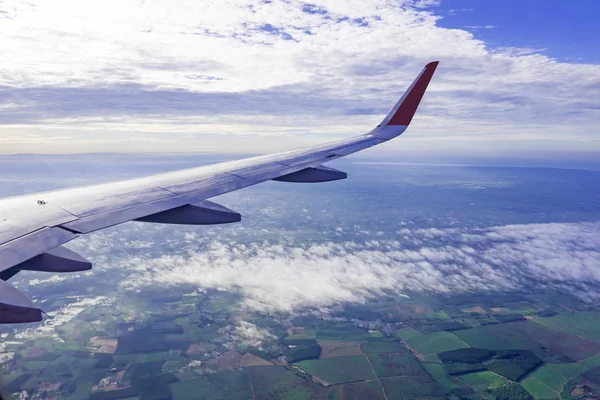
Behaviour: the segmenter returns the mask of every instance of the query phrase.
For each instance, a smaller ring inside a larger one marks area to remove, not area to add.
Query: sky
[[[317,1],[217,0],[151,0],[90,2],[71,0],[2,0],[0,4],[0,52],[4,58],[0,72],[0,153],[175,152],[266,153],[320,143],[366,132],[376,126],[427,61],[440,60],[440,66],[412,125],[402,138],[369,151],[373,154],[503,157],[592,158],[600,153],[597,119],[600,115],[600,65],[594,41],[599,29],[593,19],[600,7],[594,0],[563,1],[387,0],[321,0]]]

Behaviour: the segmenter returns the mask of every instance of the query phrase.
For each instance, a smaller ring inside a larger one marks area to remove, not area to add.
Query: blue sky
[[[593,0],[578,0],[571,2],[559,0],[514,0],[492,1],[468,0],[446,0],[439,3],[439,13],[444,17],[438,25],[449,28],[467,29],[490,46],[497,47],[518,47],[538,49],[544,49],[543,53],[558,60],[596,63],[600,62],[600,54],[597,50],[600,27],[597,22],[600,14],[600,2]]]
[[[121,2],[114,0],[92,5],[73,0],[31,1],[8,0],[0,8],[0,52],[5,55],[0,75],[0,151],[6,153],[146,152],[181,151],[249,154],[280,151],[363,133],[375,127],[421,69],[428,61],[439,60],[441,64],[412,125],[402,138],[371,152],[398,157],[414,156],[579,158],[595,158],[600,151],[597,120],[600,108],[600,66],[594,51],[594,1],[578,1],[576,9],[564,9],[558,1],[345,0],[291,1],[234,0]]]

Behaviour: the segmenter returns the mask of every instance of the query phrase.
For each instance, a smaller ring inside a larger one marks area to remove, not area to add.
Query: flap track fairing
[[[61,246],[32,258],[14,267],[19,270],[23,270],[49,272],[75,272],[89,270],[92,268],[92,263],[77,253],[73,251]]]
[[[36,307],[34,303],[14,287],[1,279],[0,282],[0,324],[36,322],[42,320],[42,313],[40,309]]]
[[[347,173],[331,168],[323,166],[312,168],[308,168],[272,179],[276,181],[299,183],[311,183],[326,182],[344,179],[347,179]]]
[[[157,223],[170,224],[195,225],[204,225],[221,224],[237,222],[241,221],[241,214],[221,205],[206,200],[199,202],[175,208],[144,217],[136,219],[136,221]]]

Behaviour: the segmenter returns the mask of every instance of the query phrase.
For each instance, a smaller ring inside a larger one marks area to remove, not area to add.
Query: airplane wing
[[[242,218],[239,213],[209,201],[212,197],[270,180],[302,183],[330,181],[347,178],[346,173],[322,165],[327,162],[382,143],[402,134],[410,123],[438,64],[428,63],[409,88],[380,124],[368,134],[303,149],[249,158],[120,182],[0,199],[0,323],[36,322],[42,320],[42,312],[33,302],[6,281],[21,270],[56,272],[71,272],[91,269],[92,265],[86,259],[62,245],[82,235],[129,221],[142,221],[154,223],[187,224],[201,225],[236,222]]]

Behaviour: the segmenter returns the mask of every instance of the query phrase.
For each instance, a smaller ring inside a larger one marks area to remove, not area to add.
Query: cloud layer
[[[445,294],[469,292],[550,290],[569,292],[588,302],[600,299],[600,252],[597,248],[597,239],[600,235],[600,223],[546,224],[512,225],[478,229],[401,229],[395,233],[394,240],[344,241],[302,246],[259,242],[243,244],[231,238],[221,240],[216,236],[202,237],[192,233],[166,233],[158,227],[139,242],[129,238],[141,235],[142,228],[122,229],[117,232],[96,234],[72,244],[88,254],[97,252],[108,258],[97,260],[96,271],[118,271],[123,274],[121,287],[126,290],[149,288],[212,288],[241,294],[241,306],[256,311],[272,311],[292,312],[310,308],[325,308],[346,302],[363,302],[372,297],[385,294],[408,295],[415,292]]]
[[[298,1],[219,0],[202,2],[157,0],[128,3],[109,1],[96,5],[69,0],[50,2],[7,0],[0,7],[0,48],[5,60],[0,76],[0,124],[4,125],[3,151],[106,151],[122,149],[123,144],[149,140],[139,150],[200,150],[209,140],[201,134],[226,135],[229,151],[263,152],[266,144],[275,149],[324,140],[322,133],[334,137],[371,129],[392,105],[425,62],[440,58],[442,64],[415,124],[420,136],[405,147],[427,149],[431,140],[456,152],[451,141],[459,139],[463,148],[485,148],[506,141],[519,149],[563,149],[599,151],[596,126],[600,94],[600,65],[561,63],[531,49],[494,48],[474,37],[468,30],[440,28],[435,1],[350,0],[344,1],[319,0],[309,3]],[[265,136],[288,135],[284,143],[275,143]],[[234,137],[247,135],[252,139],[239,142]]]

